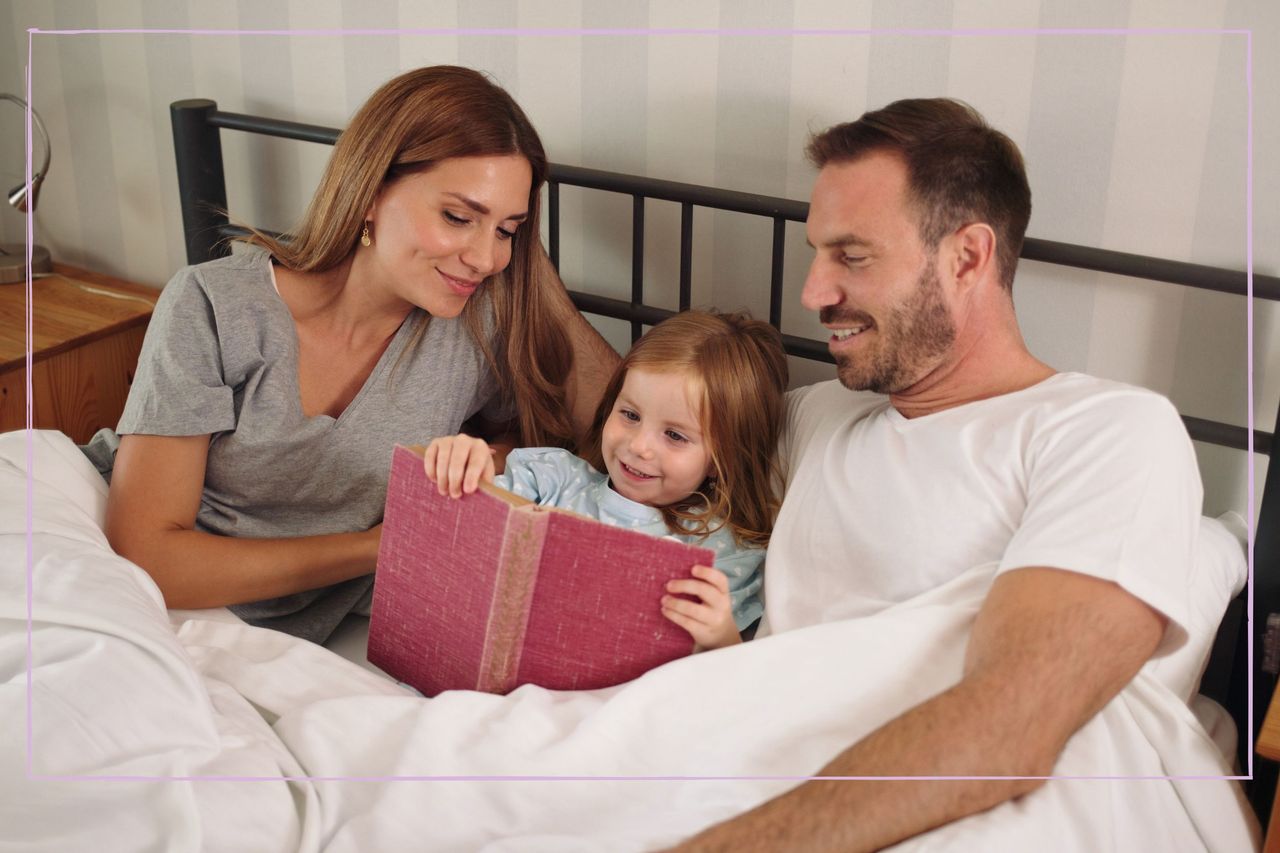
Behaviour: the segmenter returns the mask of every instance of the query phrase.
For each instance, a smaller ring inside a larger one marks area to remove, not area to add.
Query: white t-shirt
[[[1170,652],[1183,642],[1190,611],[1189,590],[1202,490],[1191,442],[1172,404],[1154,392],[1081,374],[1063,373],[1023,390],[912,419],[901,416],[883,395],[850,391],[833,381],[790,392],[781,458],[788,487],[766,557],[765,630],[778,632],[823,622],[869,615],[934,589],[972,569],[989,566],[992,573],[1039,566],[1072,570],[1116,582],[1170,619],[1159,653]]]

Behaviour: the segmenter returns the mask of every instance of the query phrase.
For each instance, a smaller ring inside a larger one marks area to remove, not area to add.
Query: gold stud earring
[[[371,246],[372,242],[370,235],[368,223],[364,224],[360,240],[361,244],[366,247]]]

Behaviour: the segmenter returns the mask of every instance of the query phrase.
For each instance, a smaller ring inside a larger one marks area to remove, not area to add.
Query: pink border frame
[[[32,357],[33,324],[31,260],[34,241],[34,212],[26,214],[27,263],[25,328],[26,334],[27,528],[27,662],[26,779],[46,781],[563,781],[883,780],[887,781],[1029,779],[1118,780],[1251,780],[1253,776],[1253,597],[1255,480],[1254,476],[1253,313],[1253,113],[1253,41],[1251,29],[1173,28],[845,29],[820,30],[810,29],[779,30],[754,28],[699,29],[691,28],[620,29],[606,28],[506,28],[484,29],[466,28],[246,30],[150,29],[98,29],[44,30],[29,27],[26,73],[26,184],[30,186],[32,175],[31,65],[35,35],[144,34],[305,36],[390,35],[586,36],[616,35],[819,36],[869,36],[878,35],[972,37],[1013,36],[1138,35],[1244,35],[1246,40],[1245,75],[1247,111],[1246,182],[1247,372],[1247,403],[1248,577],[1247,581],[1248,679],[1248,775],[1224,776],[847,776],[404,776],[371,777],[277,776],[247,777],[223,776],[68,776],[32,774],[34,748],[32,718],[33,529],[34,481],[30,475],[34,467]]]

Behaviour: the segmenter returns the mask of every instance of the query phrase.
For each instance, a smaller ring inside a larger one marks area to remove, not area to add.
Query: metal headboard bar
[[[681,235],[679,289],[679,310],[687,310],[691,304],[692,243],[693,223],[693,206],[691,202],[682,202],[681,207]]]
[[[1112,250],[1104,250],[1037,238],[1026,238],[1020,257],[1024,259],[1187,286],[1242,296],[1247,294],[1248,276],[1245,272]],[[1280,277],[1254,273],[1253,278],[1253,297],[1280,301]]]
[[[636,192],[633,196],[632,225],[632,274],[631,303],[637,305],[644,304],[643,273],[644,247],[644,196]],[[631,323],[631,336],[633,344],[642,335],[642,322],[633,319]]]
[[[187,100],[174,103],[175,108],[181,105],[185,108],[208,105],[210,109],[207,120],[210,126],[278,137],[331,145],[335,144],[342,131],[338,129],[322,126],[221,111],[216,111],[216,102],[204,99]]]

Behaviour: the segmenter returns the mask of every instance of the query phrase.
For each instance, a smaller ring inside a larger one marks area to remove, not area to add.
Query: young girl
[[[504,473],[496,478],[492,449],[482,440],[459,434],[434,440],[425,453],[425,470],[442,494],[457,496],[474,491],[482,479],[541,504],[565,508],[604,522],[697,544],[715,551],[715,567],[694,567],[691,578],[671,581],[661,602],[663,615],[691,633],[698,651],[740,643],[740,632],[762,615],[760,567],[779,500],[775,460],[788,368],[779,332],[767,323],[741,315],[686,311],[661,323],[644,335],[617,367],[605,391],[582,459],[558,448],[515,449],[507,456]]]

